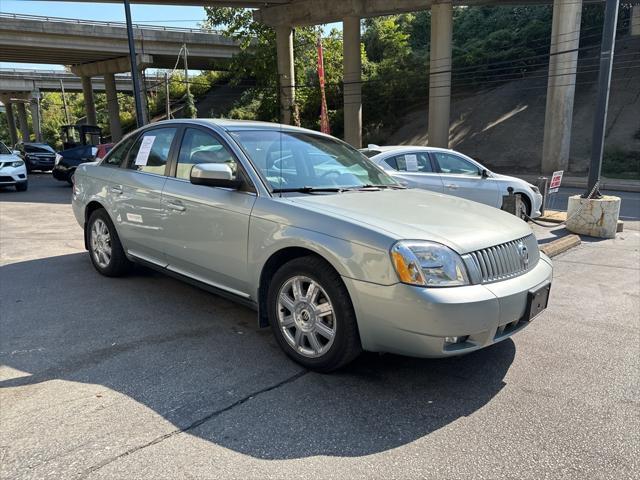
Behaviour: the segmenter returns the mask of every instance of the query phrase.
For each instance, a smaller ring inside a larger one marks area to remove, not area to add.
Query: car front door
[[[178,155],[162,194],[162,203],[167,216],[166,227],[166,259],[170,270],[210,285],[244,297],[248,297],[247,249],[249,220],[256,196],[239,161],[221,138],[207,128],[189,127],[184,130]],[[190,175],[193,166],[202,163],[226,163],[238,178],[244,178],[246,187],[234,189],[191,184]]]
[[[487,177],[483,177],[482,171],[477,165],[458,155],[445,152],[432,152],[440,172],[440,176],[443,184],[445,194],[457,196],[495,207],[500,207],[501,201],[498,188],[494,180]]]
[[[410,187],[425,189],[439,193],[443,193],[443,185],[440,177],[435,171],[431,160],[428,153],[419,151],[392,156],[384,160],[387,165],[393,169],[394,176],[404,181]]]
[[[177,145],[178,126],[166,126],[146,130],[136,139],[120,169],[111,176],[112,180],[108,188],[114,212],[113,217],[124,247],[130,255],[161,266],[167,266],[164,257],[164,246],[166,215],[161,202],[161,195],[167,176],[170,156]]]

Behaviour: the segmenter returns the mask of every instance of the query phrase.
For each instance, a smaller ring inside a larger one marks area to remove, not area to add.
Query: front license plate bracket
[[[539,288],[528,292],[528,296],[527,307],[523,318],[527,321],[531,321],[546,309],[548,305],[549,296],[551,284],[549,283]]]

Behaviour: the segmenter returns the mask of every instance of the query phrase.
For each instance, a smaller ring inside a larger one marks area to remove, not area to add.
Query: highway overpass
[[[61,81],[66,92],[82,92],[82,82],[81,78],[70,72],[54,70],[10,69],[0,69],[0,91],[6,93],[13,92],[17,93],[37,91],[61,91]],[[116,92],[132,92],[133,88],[131,74],[126,74],[114,74]],[[147,74],[145,78],[148,89],[159,83],[164,81],[164,77],[158,76],[151,76]],[[101,77],[97,77],[92,83],[93,91],[105,92],[105,82]]]

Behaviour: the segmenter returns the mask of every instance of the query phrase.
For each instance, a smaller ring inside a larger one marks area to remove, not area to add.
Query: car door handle
[[[123,192],[123,191],[122,187],[118,185],[119,186],[112,186],[110,189],[111,192],[115,194],[122,194]]]
[[[186,208],[183,204],[175,202],[167,202],[167,207],[172,210],[182,212],[186,210]]]
[[[445,185],[446,188],[453,189],[457,189],[458,187],[458,185],[456,184],[449,184]]]

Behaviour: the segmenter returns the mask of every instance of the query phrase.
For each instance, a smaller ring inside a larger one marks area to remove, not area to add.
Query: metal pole
[[[66,121],[66,122],[69,126],[70,122],[68,110],[63,82],[62,78],[61,80],[60,78],[60,84],[61,88],[63,105]]]
[[[164,73],[165,85],[165,91],[166,111],[166,115],[168,121],[171,118],[170,101],[170,93],[169,80],[168,73],[166,72]]]
[[[598,86],[598,95],[592,135],[592,142],[591,159],[587,189],[582,198],[587,198],[600,179],[603,156],[604,141],[613,59],[618,12],[619,0],[606,0],[604,24],[602,36]],[[601,193],[596,189],[592,197],[599,198]]]
[[[137,126],[140,127],[144,125],[144,120],[140,86],[138,79],[138,75],[137,58],[135,48],[135,41],[132,24],[129,0],[124,0],[125,13],[126,19],[129,51],[131,66],[131,71],[135,104]]]

